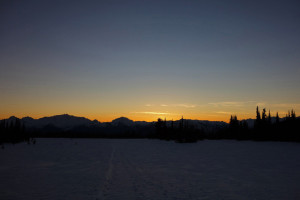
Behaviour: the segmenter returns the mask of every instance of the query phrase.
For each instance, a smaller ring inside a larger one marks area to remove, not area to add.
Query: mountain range
[[[58,115],[36,119],[29,117],[25,117],[20,119],[24,125],[26,129],[31,130],[35,130],[46,129],[50,127],[58,130],[65,131],[75,130],[79,128],[83,129],[83,127],[91,129],[91,128],[106,129],[110,128],[111,129],[116,129],[117,127],[121,128],[125,128],[126,130],[147,127],[154,128],[155,122],[138,121],[134,121],[129,119],[125,117],[122,117],[112,120],[112,122],[100,122],[96,120],[92,120],[82,117],[73,116],[73,115],[64,114],[62,115]],[[184,120],[188,122],[189,126],[193,126],[196,129],[200,129],[206,132],[213,132],[228,125],[226,122],[216,121],[198,120],[194,120],[186,119]],[[7,119],[6,118],[6,123],[14,122],[17,118],[13,116]],[[174,127],[179,126],[179,120],[173,122]],[[171,126],[172,121],[166,121],[167,126]]]
[[[31,117],[18,118],[13,116],[7,119],[0,120],[1,124],[6,124],[7,127],[13,127],[12,125],[17,123],[17,121],[29,132],[34,136],[41,137],[81,137],[147,137],[153,135],[156,131],[155,122],[138,121],[134,121],[125,117],[121,117],[113,120],[110,122],[100,122],[96,120],[91,120],[84,117],[73,116],[67,114],[63,114],[35,119]],[[199,131],[207,135],[215,133],[229,126],[227,122],[220,121],[194,120],[188,119],[183,119],[184,121],[184,125]],[[166,127],[171,127],[178,128],[182,125],[183,121],[178,120],[176,121],[165,121]],[[246,119],[240,121],[246,121],[249,128],[254,128],[255,119]],[[275,123],[275,117],[270,120]],[[279,119],[284,121],[284,118]]]

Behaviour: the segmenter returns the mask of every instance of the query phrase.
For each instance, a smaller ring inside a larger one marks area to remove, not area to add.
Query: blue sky
[[[231,113],[246,118],[255,116],[255,105],[283,113],[292,108],[300,110],[300,66],[300,18],[298,1],[120,1],[32,1],[1,1],[0,6],[0,21],[1,27],[0,36],[0,90],[2,99],[0,117],[5,118],[11,115],[40,117],[47,115],[66,113],[107,121],[122,115],[138,120],[154,120],[158,117],[177,118],[183,115],[189,118],[216,120],[228,120]]]

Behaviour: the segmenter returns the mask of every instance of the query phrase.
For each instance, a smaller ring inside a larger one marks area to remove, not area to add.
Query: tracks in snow
[[[117,199],[128,199],[143,200],[152,199],[153,195],[160,193],[166,194],[165,188],[162,188],[159,180],[153,179],[143,168],[140,164],[138,159],[132,155],[125,154],[119,147],[117,150],[116,146],[112,146],[112,148],[108,164],[107,170],[105,174],[105,180],[101,188],[100,194],[98,199],[110,200]]]
[[[110,157],[108,164],[108,168],[107,171],[105,175],[105,181],[103,185],[100,190],[100,198],[98,199],[107,199],[106,197],[110,192],[112,181],[112,175],[114,166],[113,163],[114,158],[116,149],[115,146],[112,146],[112,149]]]

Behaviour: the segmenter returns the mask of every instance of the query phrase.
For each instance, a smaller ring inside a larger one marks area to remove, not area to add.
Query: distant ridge
[[[66,131],[71,130],[75,131],[80,130],[84,131],[84,129],[102,129],[108,132],[118,132],[118,129],[123,130],[125,126],[127,131],[136,131],[139,129],[146,127],[150,127],[154,128],[154,122],[138,121],[134,121],[128,118],[123,116],[115,119],[110,122],[100,122],[96,120],[91,120],[84,117],[75,116],[66,114],[57,115],[44,117],[37,119],[28,116],[21,119],[22,123],[25,125],[26,129],[47,129],[49,128],[57,130]],[[209,132],[213,132],[221,128],[228,126],[227,122],[218,121],[196,120],[185,119],[190,125],[197,129],[201,129],[201,130]],[[172,121],[174,126],[179,126],[179,121],[181,120]],[[12,121],[18,118],[13,116],[5,120]],[[169,126],[171,125],[171,121],[166,121]]]
[[[125,117],[122,117],[112,120],[111,124],[114,125],[121,125],[130,126],[134,125],[134,121],[129,119]]]
[[[29,116],[21,118],[22,122],[28,127],[33,127],[40,128],[46,125],[50,124],[60,128],[66,129],[71,128],[77,126],[105,126],[109,125],[114,126],[128,126],[143,125],[152,124],[155,122],[138,121],[134,121],[126,117],[122,116],[113,120],[110,122],[102,122],[102,123],[97,120],[91,120],[87,118],[83,117],[66,114],[62,114],[60,115],[48,116],[36,119]],[[218,124],[227,125],[228,123],[221,121],[196,120],[189,119],[185,119],[195,126],[199,128],[199,127],[209,125]],[[250,128],[254,126],[255,119],[248,118],[250,119],[243,119],[240,121],[247,121]],[[14,117],[16,116],[12,116],[4,120],[8,122],[13,121],[20,118]],[[175,119],[174,123],[175,125],[180,121]],[[275,117],[271,118],[273,124],[275,121]],[[167,120],[167,124],[170,124],[172,122],[169,120]],[[280,121],[284,120],[286,118],[280,118]]]
[[[220,121],[194,120],[186,119],[182,119],[174,121],[169,121],[159,120],[156,122],[133,121],[125,117],[120,117],[109,122],[100,122],[96,120],[91,120],[84,117],[73,116],[66,114],[61,115],[57,115],[35,119],[28,117],[20,119],[14,116],[4,120],[0,120],[0,129],[2,132],[0,135],[0,141],[16,141],[38,137],[46,137],[87,138],[156,138],[170,140],[175,140],[179,142],[194,142],[201,139],[244,139],[265,140],[296,141],[300,141],[300,137],[294,134],[293,128],[296,129],[296,123],[299,123],[300,118],[282,118],[277,123],[264,124],[260,123],[258,127],[253,125],[257,121],[253,119],[231,121],[230,124]],[[265,129],[268,128],[277,134],[271,134]],[[275,120],[272,117],[271,122]],[[280,134],[284,131],[284,135]]]
[[[58,128],[67,129],[74,128],[72,127],[79,126],[88,126],[100,124],[100,122],[93,120],[95,121],[92,121],[88,119],[83,117],[79,117],[66,114],[61,114],[63,115],[58,115],[47,117],[43,117],[38,119],[34,119],[30,117],[25,117],[21,119],[24,123],[26,127],[33,128],[31,127],[37,128],[41,128],[47,125],[52,125]]]

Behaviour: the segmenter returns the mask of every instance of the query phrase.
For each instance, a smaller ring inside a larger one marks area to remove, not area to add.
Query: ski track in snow
[[[101,192],[99,200],[100,199],[106,199],[107,196],[110,192],[112,181],[112,176],[114,165],[113,166],[114,155],[116,150],[115,146],[112,146],[112,149],[108,165],[108,169],[105,175],[105,180],[104,184],[101,189],[100,192]]]
[[[22,200],[33,199],[52,199],[131,200],[147,200],[158,199],[171,200],[187,199],[191,200],[198,199],[242,199],[249,200],[256,199],[260,200],[271,199],[279,200],[284,199],[300,199],[300,193],[298,186],[300,182],[300,174],[298,170],[300,166],[300,145],[296,143],[265,142],[211,141],[202,141],[191,144],[180,144],[157,140],[137,140],[101,139],[97,140],[83,139],[38,139],[36,145],[28,145],[24,143],[13,145],[7,145],[0,152],[1,163],[0,168],[0,198],[5,200],[14,199]]]
[[[107,199],[122,199],[124,196],[129,199],[142,199],[147,200],[147,196],[143,191],[142,187],[146,185],[153,186],[153,183],[148,181],[146,177],[144,177],[142,169],[138,167],[123,153],[119,151],[116,154],[116,147],[113,145],[106,175],[106,179],[104,184],[101,190],[100,199],[106,200]]]

